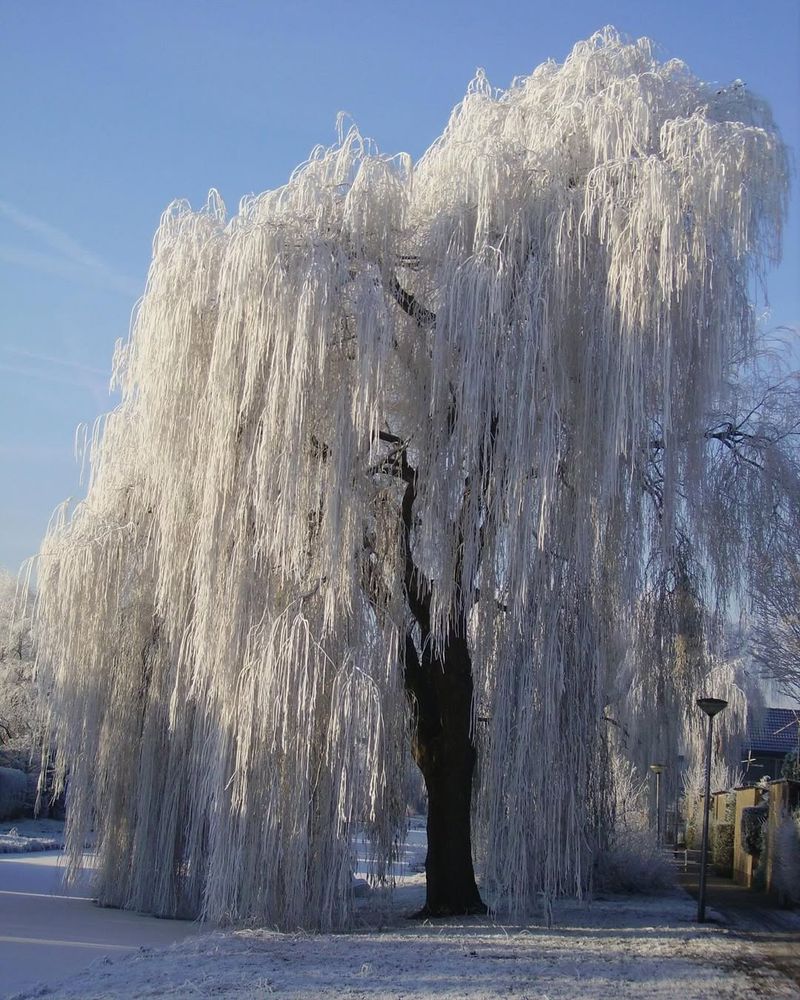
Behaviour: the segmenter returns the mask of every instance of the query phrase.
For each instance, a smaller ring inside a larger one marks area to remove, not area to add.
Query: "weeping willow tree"
[[[777,255],[786,198],[786,154],[766,107],[738,85],[721,90],[698,81],[680,61],[658,62],[647,39],[628,44],[609,28],[499,92],[478,74],[442,134],[419,161],[381,155],[353,129],[331,149],[318,148],[281,189],[245,199],[231,219],[215,192],[198,213],[177,202],[162,217],[147,283],[128,344],[118,350],[114,373],[123,398],[93,436],[88,497],[50,529],[39,555],[38,641],[58,773],[69,780],[69,850],[75,864],[90,825],[97,830],[100,902],[154,912],[327,928],[344,925],[351,911],[352,842],[358,829],[371,839],[376,878],[386,872],[403,819],[408,748],[424,776],[429,800],[426,914],[482,912],[485,899],[521,914],[538,898],[587,890],[607,815],[605,706],[618,674],[620,643],[654,559],[669,563],[680,523],[703,533],[708,463],[702,420],[731,356],[750,352],[755,325],[747,287]],[[723,590],[734,558],[726,546],[708,545]],[[658,453],[658,483],[647,473]]]

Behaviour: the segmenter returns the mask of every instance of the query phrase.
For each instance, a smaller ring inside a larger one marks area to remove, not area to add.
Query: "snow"
[[[423,871],[427,846],[426,821],[424,817],[416,815],[410,818],[404,842],[396,847],[396,859],[388,866],[387,875],[396,878],[414,875]],[[354,841],[356,853],[355,876],[368,876],[372,874],[372,866],[370,862],[370,845],[368,839],[362,834],[358,834]]]
[[[541,918],[525,925],[511,925],[481,917],[419,922],[406,919],[424,901],[424,876],[417,872],[425,835],[414,823],[392,895],[372,888],[359,894],[356,931],[345,934],[281,933],[263,928],[203,933],[197,925],[97,907],[90,900],[91,855],[76,886],[67,891],[60,883],[62,855],[55,852],[0,857],[0,995],[17,1000],[36,997],[62,998],[235,997],[239,1000],[277,996],[299,1000],[349,997],[394,1000],[430,997],[481,1000],[503,996],[527,1000],[590,998],[741,998],[753,996],[755,984],[744,944],[721,927],[694,923],[694,903],[684,896],[602,899],[591,902],[563,901],[554,905],[552,927]],[[797,997],[796,986],[760,965],[757,972],[757,992],[760,997]]]
[[[55,851],[39,851],[34,853],[0,854],[0,996],[13,995],[21,990],[30,995],[38,995],[63,979],[82,972],[89,963],[145,948],[163,947],[198,931],[198,925],[182,921],[162,920],[124,911],[98,908],[91,899],[92,857],[87,856],[77,882],[69,888],[62,884],[64,855]]]
[[[397,916],[379,929],[346,934],[288,934],[265,930],[241,930],[195,936],[165,949],[113,953],[93,961],[89,968],[46,992],[51,998],[230,997],[341,998],[402,998],[429,997],[480,1000],[502,996],[542,1000],[561,998],[701,998],[735,998],[753,995],[754,981],[741,967],[740,943],[717,928],[692,924],[692,905],[684,896],[661,899],[599,901],[592,904],[567,903],[557,907],[558,926],[503,926],[479,917],[419,924]],[[758,974],[759,996],[797,997],[796,988],[775,974],[763,971]],[[420,876],[406,884],[399,894],[407,903],[422,896]],[[34,990],[17,994],[18,998],[44,995]]]
[[[45,819],[20,819],[12,821],[0,823],[0,854],[58,850],[64,848],[64,821]]]

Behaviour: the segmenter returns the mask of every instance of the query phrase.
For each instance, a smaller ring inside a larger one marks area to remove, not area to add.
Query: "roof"
[[[754,753],[784,755],[800,749],[800,710],[788,709],[770,708],[765,711],[760,724],[750,725],[749,738],[749,750]]]

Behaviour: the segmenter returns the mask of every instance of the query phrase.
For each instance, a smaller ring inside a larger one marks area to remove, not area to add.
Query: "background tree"
[[[756,441],[762,443],[759,453],[751,458],[769,470],[778,485],[764,500],[770,510],[769,532],[764,532],[753,547],[750,598],[750,638],[751,652],[763,676],[775,682],[783,692],[800,702],[800,563],[797,546],[800,535],[800,455],[797,448],[800,435],[800,375],[794,373],[787,376],[773,370],[761,377],[752,409],[758,428],[751,428]]]
[[[796,526],[787,535],[782,559],[761,573],[754,595],[754,618],[752,632],[753,652],[764,677],[774,681],[783,692],[800,702],[800,565],[794,545],[798,536]]]
[[[794,554],[790,522],[797,519],[800,479],[797,450],[800,406],[798,374],[785,372],[786,351],[777,344],[761,344],[748,364],[733,356],[717,393],[710,401],[697,442],[702,449],[705,473],[694,485],[687,481],[678,488],[674,512],[673,545],[665,551],[659,531],[651,531],[641,550],[645,553],[642,587],[628,628],[629,636],[610,714],[623,731],[626,752],[642,774],[654,760],[668,764],[663,780],[667,800],[673,802],[682,785],[676,757],[683,755],[682,772],[695,774],[699,796],[705,757],[703,718],[694,704],[698,691],[713,691],[730,702],[728,711],[718,719],[716,757],[723,772],[733,778],[741,769],[740,751],[749,723],[764,708],[759,676],[791,677],[791,656],[776,652],[783,638],[780,628],[767,628],[765,593],[787,610],[795,599],[788,576]],[[669,460],[660,427],[655,423],[649,453],[639,470],[655,526],[662,524],[664,465]],[[769,649],[771,672],[763,665]],[[650,664],[647,671],[640,670],[639,662]],[[753,664],[753,644],[759,652]],[[755,602],[755,617],[748,611]]]
[[[651,552],[673,552],[680,523],[692,524],[722,590],[730,579],[733,550],[711,542],[698,508],[710,468],[702,421],[731,355],[751,352],[754,324],[747,283],[777,253],[786,197],[786,154],[765,106],[739,86],[722,90],[698,82],[680,62],[658,63],[647,40],[626,44],[610,28],[499,93],[479,74],[442,135],[419,162],[381,156],[353,130],[330,150],[317,149],[283,188],[244,201],[230,222],[217,195],[198,214],[178,202],[163,217],[134,333],[115,361],[122,399],[94,442],[89,493],[72,517],[57,519],[39,554],[39,661],[50,674],[49,719],[60,774],[70,773],[69,850],[77,862],[87,825],[98,823],[100,900],[156,912],[331,927],[349,919],[353,829],[366,827],[382,874],[402,824],[407,736],[429,792],[428,914],[482,910],[472,865],[477,856],[487,897],[519,914],[538,898],[587,889],[608,813],[605,710]],[[654,446],[661,456],[656,513],[644,486]],[[471,803],[480,849],[470,840]]]
[[[25,587],[20,588],[16,578],[7,571],[0,569],[0,745],[4,750],[31,751],[37,731],[37,708],[34,690],[33,673],[34,654],[31,633],[30,606],[32,602],[26,599]]]

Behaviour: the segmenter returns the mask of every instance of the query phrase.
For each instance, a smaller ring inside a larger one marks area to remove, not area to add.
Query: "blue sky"
[[[1,0],[0,5],[0,108],[3,124],[0,181],[0,564],[13,570],[36,550],[54,506],[81,491],[73,450],[75,428],[110,407],[107,385],[114,343],[128,332],[131,309],[144,283],[153,233],[163,208],[177,196],[199,204],[213,185],[233,209],[242,195],[280,185],[316,144],[334,142],[336,113],[345,110],[385,152],[406,151],[417,157],[437,135],[479,65],[499,87],[550,57],[562,61],[574,43],[609,22],[631,36],[647,35],[661,44],[664,56],[680,56],[700,77],[725,84],[738,77],[768,101],[792,150],[800,148],[800,5],[796,0],[675,2],[472,2],[465,0],[343,2],[248,0],[37,0],[33,4]],[[783,264],[770,283],[771,326],[800,326],[800,212],[794,195]]]

